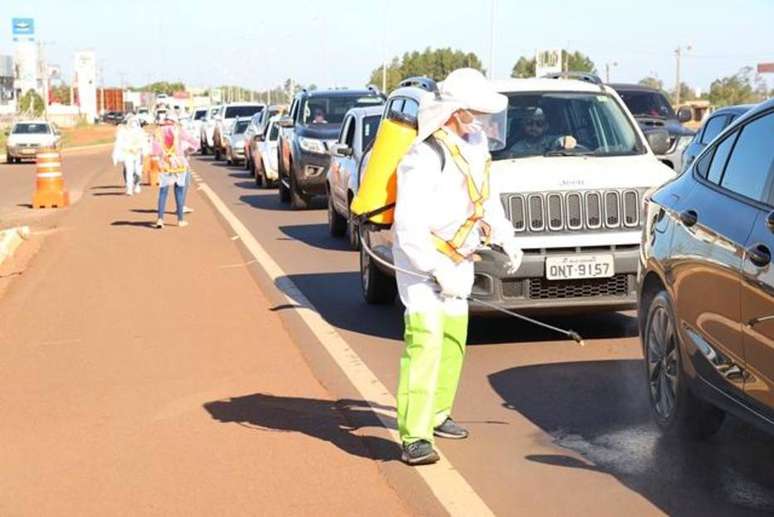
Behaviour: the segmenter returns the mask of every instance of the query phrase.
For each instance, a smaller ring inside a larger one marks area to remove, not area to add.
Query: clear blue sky
[[[50,63],[59,64],[69,75],[75,49],[93,48],[104,67],[107,84],[141,84],[158,79],[181,80],[191,85],[236,84],[262,89],[292,76],[302,84],[361,86],[386,55],[391,56],[415,49],[449,46],[477,53],[488,67],[491,0],[383,0],[379,3],[363,0],[302,1],[298,0],[207,1],[193,0],[71,0],[2,0],[0,11],[0,54],[12,54],[11,17],[34,17],[38,38],[46,43]],[[774,0],[738,0],[731,2],[677,0],[624,1],[620,0],[548,1],[497,0],[494,76],[506,78],[519,55],[533,55],[536,48],[566,47],[589,54],[602,74],[606,62],[618,62],[611,75],[614,81],[636,81],[647,75],[657,75],[669,89],[675,82],[675,47],[691,44],[694,50],[684,58],[683,79],[692,86],[707,89],[714,78],[735,73],[741,67],[763,61],[774,61]]]

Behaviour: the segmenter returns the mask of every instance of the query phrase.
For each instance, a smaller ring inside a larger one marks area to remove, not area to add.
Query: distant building
[[[15,104],[14,79],[14,61],[12,56],[8,55],[0,55],[0,105],[6,106],[11,104]]]

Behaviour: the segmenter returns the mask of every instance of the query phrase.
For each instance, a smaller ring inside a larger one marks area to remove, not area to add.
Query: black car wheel
[[[370,256],[365,250],[362,245],[359,254],[360,258],[361,286],[365,301],[369,304],[380,305],[393,304],[397,292],[397,285],[394,278],[386,274],[377,267]]]
[[[9,155],[7,153],[6,158],[6,163],[8,164],[12,164],[13,162],[13,158]]]
[[[356,251],[360,250],[360,229],[355,216],[348,207],[347,228],[347,234],[350,245],[352,249]],[[351,198],[350,203],[351,205]]]
[[[256,186],[261,189],[266,188],[266,182],[262,170],[262,161],[258,160],[260,161],[254,164],[252,170],[254,177]]]
[[[205,156],[208,154],[208,150],[206,141],[205,140],[201,140],[200,143],[200,147],[201,155]]]
[[[308,208],[309,204],[309,199],[300,192],[295,180],[295,175],[292,168],[292,164],[289,173],[289,191],[291,208],[295,210],[304,210]]]
[[[680,340],[670,298],[665,291],[661,291],[651,300],[643,333],[643,343],[651,407],[657,423],[664,433],[671,435],[679,435],[697,439],[707,438],[717,432],[725,415],[723,411],[696,396],[689,388],[688,381],[682,362]]]
[[[345,235],[347,228],[347,223],[346,219],[336,212],[333,199],[329,190],[327,198],[327,211],[328,227],[330,235],[334,237],[340,237]]]

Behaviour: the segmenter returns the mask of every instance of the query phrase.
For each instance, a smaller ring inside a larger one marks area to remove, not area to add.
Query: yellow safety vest
[[[458,251],[465,243],[477,224],[481,225],[482,232],[488,241],[491,233],[491,227],[483,220],[484,214],[484,204],[489,195],[489,180],[491,165],[491,158],[487,158],[481,189],[477,186],[469,164],[462,154],[458,145],[450,141],[445,130],[439,129],[432,135],[449,153],[455,164],[466,180],[468,194],[473,205],[473,212],[459,228],[451,239],[445,240],[437,235],[433,234],[433,239],[437,250],[447,256],[455,263],[459,263],[469,258]]]
[[[180,174],[186,172],[186,166],[177,155],[178,141],[179,136],[177,130],[173,130],[173,141],[171,146],[167,146],[164,139],[163,130],[162,128],[157,134],[157,139],[162,147],[162,156],[160,162],[161,173],[170,174]]]

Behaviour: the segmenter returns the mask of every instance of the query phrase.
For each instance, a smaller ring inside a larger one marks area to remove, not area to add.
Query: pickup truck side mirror
[[[278,125],[283,128],[291,128],[295,125],[294,124],[293,120],[289,117],[287,116],[283,116],[285,117],[280,118],[278,122]]]
[[[663,129],[653,129],[646,132],[646,137],[651,148],[654,154],[658,155],[662,155],[669,151],[670,143],[669,133]]]
[[[677,115],[679,123],[685,123],[691,121],[693,117],[692,111],[689,107],[683,106],[678,111]]]
[[[335,156],[344,157],[351,157],[353,153],[353,149],[345,144],[338,143],[333,145],[332,151]]]

